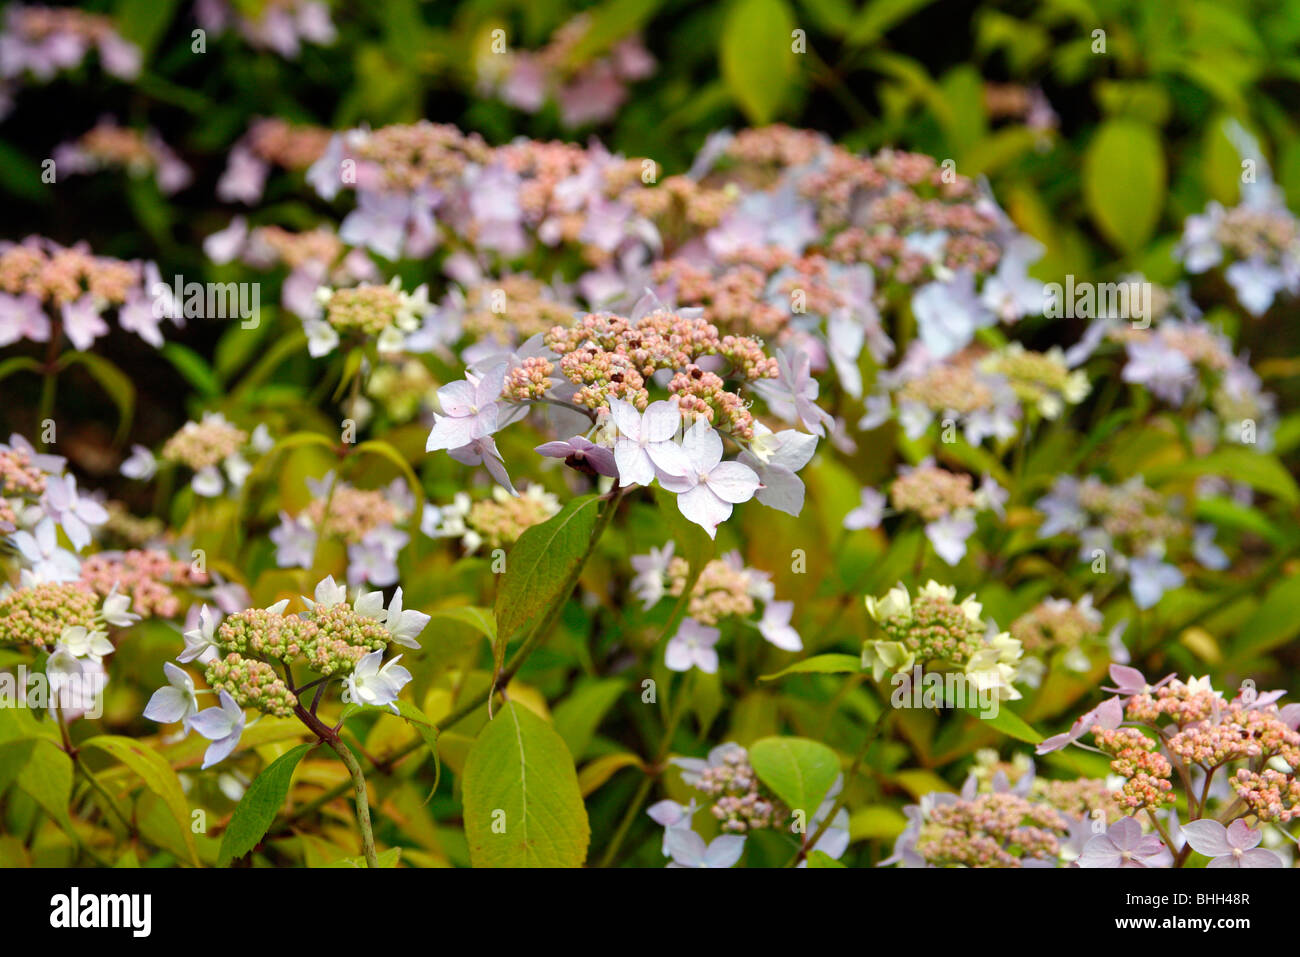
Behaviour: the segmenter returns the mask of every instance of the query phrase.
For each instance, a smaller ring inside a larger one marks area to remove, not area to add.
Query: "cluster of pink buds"
[[[162,550],[156,549],[133,549],[122,553],[101,552],[86,558],[82,564],[81,581],[90,586],[101,596],[108,596],[116,588],[131,596],[134,609],[143,617],[173,618],[181,611],[181,601],[174,589],[206,585],[210,582],[207,572]]]
[[[81,136],[56,148],[53,155],[56,170],[62,174],[90,174],[106,169],[121,169],[137,178],[153,174],[160,191],[166,196],[185,188],[193,180],[191,171],[154,130],[144,133],[128,127],[122,127],[111,119],[102,121]]]

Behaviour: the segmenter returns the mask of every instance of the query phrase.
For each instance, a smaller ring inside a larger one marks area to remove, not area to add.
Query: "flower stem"
[[[363,850],[368,868],[379,868],[378,860],[376,852],[368,802],[367,786],[362,769],[346,743],[334,738],[327,741],[345,764],[351,776],[356,806],[356,814],[362,838]]]

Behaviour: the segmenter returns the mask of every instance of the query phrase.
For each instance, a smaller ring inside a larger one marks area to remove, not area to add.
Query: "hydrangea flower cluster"
[[[309,335],[309,347],[327,355],[337,342],[337,333],[321,326],[323,307],[319,292],[322,287],[348,287],[362,283],[376,283],[381,276],[365,250],[347,248],[332,229],[323,226],[303,231],[294,231],[272,225],[250,228],[243,216],[236,216],[226,228],[209,236],[204,243],[204,251],[210,260],[221,265],[238,259],[251,267],[264,270],[279,266],[289,270],[281,285],[281,302],[284,308],[302,320]]]
[[[1259,823],[1288,822],[1298,812],[1292,807],[1296,794],[1295,769],[1300,766],[1300,705],[1277,706],[1285,691],[1258,693],[1250,683],[1229,701],[1204,678],[1181,681],[1171,674],[1151,686],[1139,670],[1121,665],[1111,665],[1114,695],[1081,717],[1067,731],[1043,741],[1037,748],[1040,754],[1066,747],[1090,733],[1100,750],[1112,757],[1111,769],[1124,780],[1115,797],[1126,813],[1151,812],[1179,797],[1176,788],[1181,784],[1189,822],[1181,827],[1189,842],[1175,860],[1180,866],[1192,848],[1200,850],[1197,824],[1207,837],[1214,828],[1253,815]],[[1240,850],[1250,849],[1239,829],[1235,834]],[[1215,787],[1216,775],[1222,770],[1228,787]],[[1280,859],[1255,866],[1281,866]]]
[[[747,750],[732,741],[713,748],[705,759],[675,757],[671,762],[680,768],[683,782],[701,793],[723,833],[708,844],[691,826],[699,807],[693,797],[687,806],[671,800],[660,801],[646,810],[651,819],[665,828],[662,846],[664,856],[672,858],[667,867],[733,867],[744,853],[746,836],[755,831],[782,828],[792,819],[791,811],[763,786],[753,768]],[[841,807],[810,851],[819,851],[834,859],[841,858],[849,844],[848,813]],[[807,828],[810,834],[820,830],[833,809],[843,784],[842,777],[837,777],[820,806],[808,819]]]
[[[185,670],[169,662],[164,667],[169,683],[152,695],[143,716],[162,724],[180,723],[186,732],[193,730],[211,741],[205,754],[204,769],[218,763],[235,751],[247,723],[245,708],[281,717],[296,715],[314,730],[321,726],[316,713],[326,687],[333,682],[341,684],[345,703],[389,708],[397,713],[397,695],[412,677],[398,662],[402,655],[383,660],[392,644],[418,649],[417,639],[431,616],[404,608],[400,586],[386,608],[382,592],[359,593],[349,602],[346,589],[330,576],[318,583],[313,598],[303,598],[308,610],[296,615],[286,615],[287,598],[265,609],[244,609],[221,620],[206,604],[201,610],[197,627],[185,633],[185,649],[177,660],[181,663],[196,661],[205,666],[206,691],[196,691],[194,681]],[[295,667],[305,667],[321,677],[301,685],[295,682]],[[199,711],[198,694],[216,693],[219,705]],[[309,709],[299,698],[310,688],[317,689]]]
[[[0,119],[8,113],[21,81],[29,77],[43,83],[49,81],[58,73],[75,69],[93,49],[97,51],[101,66],[106,73],[124,80],[134,80],[141,69],[141,53],[138,47],[121,36],[108,16],[74,9],[15,4],[6,9],[0,36]]]
[[[1230,210],[1211,200],[1202,214],[1187,217],[1182,238],[1175,252],[1188,272],[1196,275],[1224,265],[1223,276],[1235,292],[1241,305],[1256,318],[1267,312],[1282,291],[1294,297],[1300,290],[1300,224],[1287,207],[1281,188],[1277,187],[1259,144],[1234,120],[1228,127],[1229,136],[1242,159],[1254,165],[1255,177],[1241,186],[1241,202]]]
[[[103,660],[116,649],[109,635],[109,628],[126,628],[141,617],[130,611],[131,598],[113,588],[103,597],[83,582],[52,582],[24,583],[18,589],[7,583],[0,585],[0,646],[25,646],[46,654],[44,670],[53,692],[51,707],[57,709],[61,720],[69,721],[96,707],[108,679]]]
[[[20,243],[0,242],[0,346],[26,339],[35,342],[48,342],[52,335],[63,335],[77,350],[86,350],[110,331],[105,314],[115,309],[119,326],[155,346],[162,346],[161,319],[169,316],[177,325],[183,324],[178,310],[165,301],[160,308],[154,294],[161,285],[157,268],[151,263],[131,262],[93,255],[84,243],[69,248],[40,237],[29,237]]]
[[[233,424],[221,412],[205,412],[199,421],[190,421],[167,440],[156,458],[150,450],[142,446],[133,446],[132,455],[121,465],[121,473],[126,477],[142,481],[152,480],[161,465],[186,468],[194,473],[190,484],[195,494],[207,498],[215,498],[228,491],[238,492],[254,466],[247,456],[264,454],[275,445],[265,424],[257,426],[251,434]]]
[[[155,131],[141,132],[132,128],[119,126],[114,119],[105,119],[77,138],[56,147],[53,156],[57,170],[64,174],[78,175],[95,173],[105,169],[122,169],[136,179],[152,175],[163,195],[170,195],[186,187],[193,178],[190,170]]]
[[[1069,670],[1082,673],[1091,669],[1093,654],[1099,650],[1108,653],[1113,661],[1127,662],[1127,651],[1122,641],[1124,623],[1120,623],[1107,634],[1103,634],[1103,614],[1093,606],[1093,595],[1087,594],[1077,601],[1061,598],[1046,598],[1012,621],[1008,631],[1021,645],[1026,655],[1020,670],[1028,683],[1035,684],[1045,670],[1047,660],[1059,655],[1062,665]]]
[[[785,651],[799,651],[803,649],[802,639],[791,623],[794,610],[794,602],[775,600],[775,590],[768,573],[746,566],[739,553],[733,551],[706,564],[694,582],[686,607],[686,614],[665,652],[667,666],[673,671],[686,671],[697,668],[707,673],[716,673],[719,661],[715,646],[722,632],[714,626],[728,620],[737,620],[758,630],[764,640]],[[690,580],[688,561],[674,555],[675,542],[669,541],[662,547],[630,558],[636,574],[630,586],[647,610],[666,598],[680,599]]]
[[[329,46],[336,40],[336,29],[330,17],[329,5],[321,0],[264,0],[252,3],[234,2],[230,0],[197,0],[194,11],[196,19],[204,29],[217,36],[231,29],[252,48],[271,51],[287,59],[296,59],[304,43],[319,46]]]
[[[1091,563],[1097,573],[1113,570],[1127,576],[1134,601],[1140,609],[1152,608],[1165,592],[1184,584],[1184,573],[1167,558],[1190,557],[1207,569],[1225,568],[1228,559],[1215,543],[1215,527],[1208,525],[1194,527],[1185,517],[1181,500],[1165,495],[1147,486],[1140,475],[1117,485],[1109,485],[1093,475],[1082,480],[1066,474],[1056,477],[1048,494],[1037,501],[1036,507],[1045,517],[1037,532],[1040,540],[1066,535],[1079,540],[1079,560]]]
[[[400,478],[381,489],[361,489],[340,481],[332,471],[319,480],[306,480],[313,499],[309,505],[295,515],[281,511],[279,525],[268,535],[277,548],[276,561],[279,568],[313,568],[322,535],[343,542],[347,547],[349,585],[368,584],[383,588],[395,584],[398,578],[397,557],[410,539],[409,525],[416,503],[409,488]]]
[[[262,198],[267,178],[272,168],[301,173],[305,171],[324,153],[332,133],[324,127],[291,123],[279,117],[266,117],[255,120],[245,134],[231,149],[226,168],[218,182],[217,195],[223,201],[254,205]]]
[[[332,289],[323,286],[316,292],[323,311],[323,319],[304,320],[309,352],[315,357],[326,355],[336,349],[343,338],[353,341],[373,341],[381,353],[401,352],[405,347],[405,335],[418,329],[423,318],[430,308],[425,285],[419,286],[412,295],[402,292],[399,278],[395,278],[388,284],[363,284],[352,288]]]
[[[977,489],[970,475],[951,471],[935,464],[932,459],[926,459],[914,466],[900,466],[898,476],[890,486],[889,500],[895,512],[916,515],[924,524],[926,536],[938,555],[949,565],[957,565],[965,555],[967,541],[976,529],[975,515],[980,511],[992,511],[1001,515],[1007,493],[986,475]]]
[[[895,843],[893,854],[880,864],[910,867],[1060,867],[1078,860],[1097,827],[1119,819],[1105,782],[1086,778],[1067,781],[1037,777],[1031,760],[1026,766],[997,766],[995,753],[980,754],[960,793],[934,792],[924,795],[918,804],[903,809],[909,823]]]
[[[176,591],[209,585],[210,575],[193,562],[184,561],[161,549],[132,549],[124,552],[99,552],[86,558],[81,565],[81,581],[106,598],[118,588],[130,596],[135,611],[142,617],[174,618],[181,612],[181,600]]]
[[[613,46],[607,55],[588,60],[575,68],[570,65],[574,49],[593,28],[592,16],[581,13],[558,28],[546,46],[536,51],[494,51],[479,57],[479,86],[512,106],[525,112],[536,113],[551,99],[559,106],[561,124],[571,129],[607,121],[613,117],[627,96],[626,84],[643,79],[654,72],[656,63],[637,36],[624,38]]]
[[[1006,632],[997,632],[982,619],[982,606],[972,594],[957,604],[955,588],[930,581],[913,598],[901,583],[879,599],[869,596],[865,599],[867,612],[883,631],[886,637],[865,641],[862,651],[862,667],[871,671],[875,681],[887,674],[907,674],[915,665],[963,673],[975,688],[993,690],[1000,700],[1017,700],[1022,695],[1013,685],[1018,681],[1023,650],[1019,641]]]
[[[459,539],[466,553],[471,555],[483,546],[494,549],[512,544],[528,529],[545,521],[561,510],[558,498],[538,485],[528,485],[515,497],[500,486],[493,487],[490,497],[475,500],[467,493],[457,493],[452,502],[440,507],[426,507],[423,516],[424,533],[433,538]]]

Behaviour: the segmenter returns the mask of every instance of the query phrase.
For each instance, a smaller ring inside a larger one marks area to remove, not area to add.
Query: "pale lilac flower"
[[[659,474],[660,486],[678,494],[678,508],[686,518],[704,528],[711,538],[716,537],[717,525],[731,515],[734,505],[748,501],[761,486],[758,477],[752,469],[739,462],[722,462],[723,447],[721,437],[705,420],[701,419],[685,434],[682,449],[688,461],[688,473],[682,477]]]
[[[451,449],[447,452],[453,459],[466,465],[474,466],[482,464],[494,480],[513,495],[519,494],[513,485],[495,441],[491,436],[482,436],[461,447]]]
[[[1230,563],[1227,555],[1215,542],[1216,529],[1213,525],[1201,524],[1196,526],[1194,534],[1193,553],[1197,562],[1207,569],[1216,570],[1222,570],[1228,567]]]
[[[1210,868],[1279,868],[1284,866],[1283,860],[1274,852],[1258,847],[1263,837],[1263,829],[1251,829],[1243,819],[1236,819],[1227,827],[1212,818],[1190,821],[1182,826],[1182,834],[1195,851],[1212,859],[1206,866]]]
[[[205,255],[213,262],[220,265],[233,261],[245,247],[249,234],[247,222],[243,216],[234,216],[226,228],[211,234],[204,240],[202,245]]]
[[[720,835],[706,845],[704,839],[694,831],[684,828],[671,828],[666,832],[665,839],[672,860],[667,867],[696,868],[730,868],[738,862],[744,850],[745,836],[730,834]]]
[[[346,700],[356,704],[390,708],[395,713],[400,713],[396,701],[402,687],[413,679],[410,672],[398,664],[401,654],[381,665],[383,650],[375,650],[363,656],[346,679]]]
[[[662,849],[664,856],[671,856],[668,844],[668,832],[674,829],[690,829],[692,819],[698,808],[693,797],[687,805],[683,805],[669,799],[662,800],[650,806],[646,812],[651,819],[665,828]]]
[[[778,350],[777,355],[779,375],[777,379],[763,379],[754,383],[754,390],[767,402],[773,413],[785,421],[801,423],[808,431],[818,436],[826,436],[826,426],[833,425],[833,418],[814,401],[819,395],[819,385],[811,374],[811,359],[805,351],[797,351],[792,355],[783,350]]]
[[[883,517],[887,499],[882,493],[872,487],[864,487],[860,493],[860,503],[858,507],[850,511],[843,520],[843,527],[850,530],[857,530],[879,527]]]
[[[644,413],[639,413],[633,405],[612,396],[609,400],[611,418],[618,430],[613,453],[621,486],[650,484],[657,474],[683,477],[691,466],[682,450],[673,440],[681,424],[681,416],[676,399],[650,403]]]
[[[1225,278],[1233,288],[1242,306],[1255,317],[1261,316],[1270,308],[1276,295],[1288,287],[1287,275],[1279,268],[1270,264],[1261,257],[1253,257],[1247,260],[1234,263],[1225,270]]]
[[[435,424],[426,442],[426,452],[455,449],[465,447],[477,439],[489,436],[499,428],[500,409],[499,401],[508,367],[503,363],[484,374],[481,378],[468,374],[466,379],[443,386],[437,392],[443,415],[435,415]]]
[[[351,543],[347,546],[348,565],[347,580],[352,586],[366,583],[382,587],[394,584],[398,580],[399,574],[394,555],[385,543],[374,540]]]
[[[170,724],[180,722],[188,727],[189,719],[198,712],[198,702],[193,680],[185,671],[169,661],[163,667],[168,680],[168,685],[155,691],[143,712],[143,717],[161,724]]]
[[[0,347],[6,346],[25,338],[34,341],[47,341],[50,333],[50,322],[37,298],[30,295],[15,296],[0,292]]]
[[[314,560],[317,541],[317,531],[304,516],[292,516],[281,510],[279,525],[269,533],[270,541],[277,546],[276,557],[277,566],[283,568],[295,567],[302,568],[310,568]]]
[[[47,513],[57,521],[64,530],[75,549],[79,551],[91,542],[90,526],[97,526],[107,522],[109,515],[99,502],[78,493],[75,476],[69,474],[48,479],[43,501]]]
[[[552,441],[536,447],[534,451],[544,456],[565,459],[567,464],[578,470],[591,470],[598,474],[614,478],[619,476],[613,451],[596,445],[581,436],[575,436],[567,441]]]
[[[1173,864],[1172,854],[1157,835],[1143,835],[1141,825],[1131,817],[1123,817],[1110,826],[1106,834],[1095,835],[1085,846],[1076,864],[1083,868],[1108,868],[1127,867],[1131,868],[1168,867]]]
[[[189,727],[212,742],[206,750],[201,769],[207,769],[228,757],[237,747],[246,722],[246,717],[243,711],[225,690],[220,690],[219,695],[220,706],[206,709],[190,717]]]
[[[968,540],[975,531],[977,525],[974,518],[966,509],[942,517],[925,524],[925,534],[939,557],[951,566],[957,565],[965,555]]]
[[[1124,717],[1123,706],[1117,695],[1108,699],[1076,720],[1068,731],[1045,739],[1036,746],[1036,753],[1040,755],[1061,749],[1075,742],[1095,726],[1110,730],[1118,728]]]
[[[783,650],[793,652],[802,650],[803,646],[800,636],[791,624],[794,603],[790,601],[770,601],[765,605],[763,615],[757,627],[765,640]]]
[[[1177,567],[1162,561],[1158,557],[1144,556],[1132,559],[1129,563],[1130,590],[1136,605],[1141,609],[1147,609],[1153,607],[1167,591],[1182,586],[1185,577]]]
[[[76,349],[84,351],[91,348],[96,338],[108,334],[109,326],[102,316],[102,306],[93,296],[87,294],[72,302],[65,303],[61,309],[63,329],[69,340]]]
[[[241,202],[247,205],[255,205],[262,197],[270,167],[247,146],[241,143],[233,148],[228,157],[227,166],[217,184],[217,197],[224,202]]]
[[[703,625],[688,616],[682,622],[677,632],[667,645],[664,664],[672,671],[684,672],[696,667],[709,675],[718,671],[719,659],[715,646],[720,636],[719,629]]]
[[[961,350],[971,342],[977,330],[994,324],[995,316],[980,300],[975,291],[973,273],[963,269],[946,282],[937,281],[926,284],[913,295],[912,306],[917,322],[920,339],[935,358],[943,358]]]
[[[152,452],[142,445],[134,444],[131,449],[131,455],[121,464],[120,471],[123,476],[142,481],[147,481],[153,477],[157,469],[157,462]]]
[[[1181,405],[1199,382],[1199,374],[1185,354],[1158,337],[1152,337],[1147,339],[1130,341],[1127,346],[1127,360],[1122,373],[1123,381],[1144,386],[1160,399],[1173,405]]]
[[[29,567],[30,579],[35,582],[70,582],[80,579],[81,564],[76,555],[58,546],[56,526],[53,519],[47,516],[38,521],[33,533],[22,530],[16,532],[8,539],[16,548],[20,556]]]
[[[818,441],[815,436],[793,430],[784,430],[774,433],[756,422],[755,436],[749,447],[738,456],[738,461],[754,471],[763,485],[754,496],[760,503],[795,516],[802,511],[805,495],[805,485],[796,473],[806,466],[815,453]]]
[[[1149,684],[1141,670],[1122,664],[1112,663],[1109,667],[1109,674],[1116,687],[1110,687],[1102,686],[1102,690],[1109,691],[1125,697],[1134,695],[1151,693],[1168,683],[1176,677],[1176,673],[1170,673],[1153,685]]]
[[[648,609],[660,601],[666,592],[665,577],[675,549],[675,541],[669,541],[661,548],[652,547],[648,555],[633,555],[630,562],[637,573],[631,583],[631,590],[643,601],[643,607]]]

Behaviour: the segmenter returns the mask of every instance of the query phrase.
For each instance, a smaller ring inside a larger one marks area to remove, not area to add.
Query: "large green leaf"
[[[804,738],[790,737],[768,737],[755,742],[749,749],[750,762],[761,780],[793,811],[803,811],[806,816],[805,823],[810,822],[840,773],[840,761],[834,750],[819,742]]]
[[[223,865],[252,851],[263,838],[286,799],[297,764],[316,745],[302,744],[290,750],[266,767],[251,784],[239,802],[223,835],[219,853],[219,861]]]
[[[601,506],[598,496],[588,495],[571,500],[561,511],[546,522],[526,530],[511,549],[507,557],[507,570],[495,601],[498,644],[498,668],[507,642],[540,623],[553,603],[563,600],[574,584],[589,546]]]
[[[1084,156],[1082,175],[1084,195],[1089,213],[1098,228],[1113,245],[1127,253],[1141,249],[1152,235],[1164,203],[1166,174],[1163,150],[1156,129],[1147,123],[1127,117],[1117,117],[1105,121],[1097,129]]]
[[[760,676],[759,680],[770,681],[790,674],[807,673],[825,674],[846,673],[862,673],[861,660],[860,656],[834,653],[815,656],[796,662],[776,673]]]
[[[180,827],[193,863],[198,864],[191,826],[191,809],[176,773],[166,759],[146,743],[122,736],[101,735],[89,739],[82,744],[82,750],[95,749],[103,751],[127,766],[141,778],[147,788],[161,798]]]
[[[559,733],[529,709],[510,701],[480,733],[470,751],[463,776],[464,820],[471,861],[475,867],[578,867],[584,863],[591,834],[571,755]]]
[[[965,709],[971,714],[986,722],[992,727],[1005,734],[1017,740],[1031,744],[1038,744],[1042,739],[1042,735],[1015,713],[1002,703],[993,717],[985,717],[979,708],[973,706]]]
[[[1300,575],[1294,575],[1281,580],[1269,590],[1252,615],[1240,628],[1230,654],[1231,664],[1241,664],[1254,655],[1262,654],[1288,642],[1300,632],[1300,616],[1295,612],[1300,605]]]
[[[785,0],[736,0],[728,12],[720,34],[721,73],[729,91],[751,122],[762,125],[771,122],[788,96],[796,68],[792,36],[794,22],[791,10]]]

